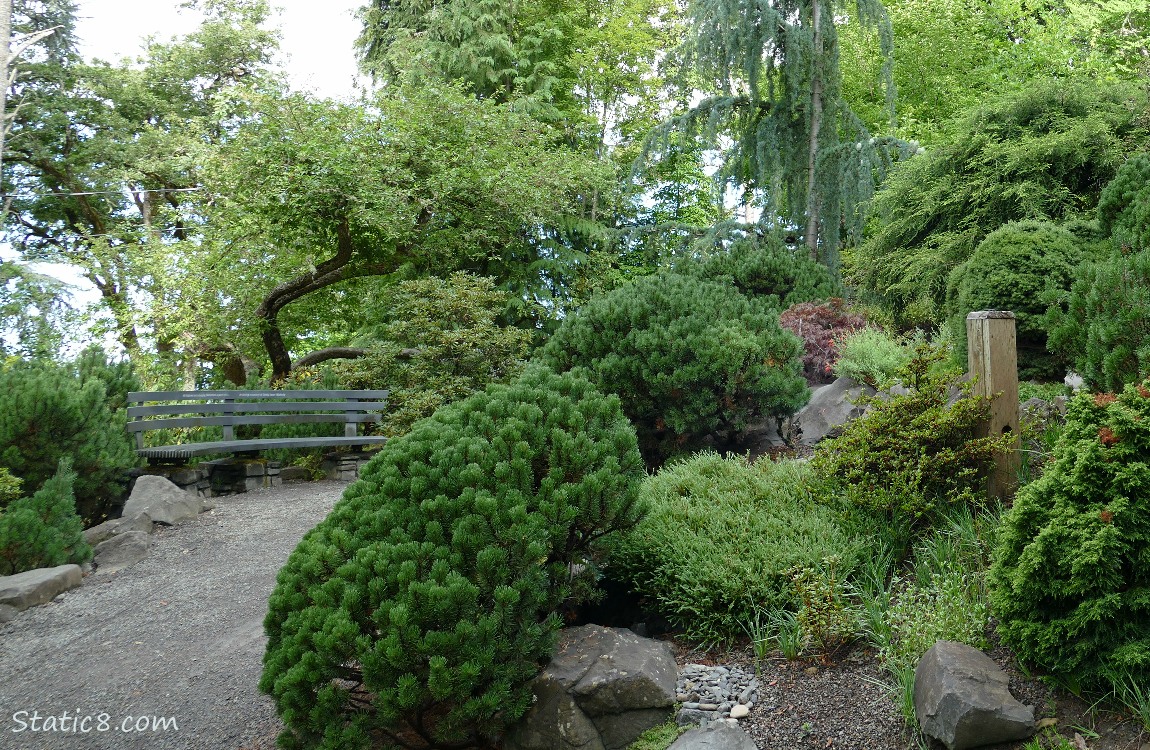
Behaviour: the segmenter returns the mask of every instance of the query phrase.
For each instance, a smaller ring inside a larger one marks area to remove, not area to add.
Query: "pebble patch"
[[[676,686],[676,701],[682,705],[675,719],[680,726],[692,724],[704,725],[711,721],[724,720],[735,720],[747,716],[757,700],[759,684],[758,678],[737,666],[710,666],[699,664],[687,664],[680,670]]]

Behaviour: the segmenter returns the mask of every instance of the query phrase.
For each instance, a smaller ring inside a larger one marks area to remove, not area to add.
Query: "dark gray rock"
[[[676,715],[675,721],[678,726],[685,726],[693,724],[698,725],[711,718],[711,713],[700,710],[696,708],[691,708],[683,707]]]
[[[128,531],[121,534],[117,534],[97,545],[94,549],[94,560],[98,573],[104,574],[119,571],[137,562],[146,556],[150,547],[151,539],[148,533],[140,531]]]
[[[518,725],[509,732],[504,744],[505,750],[617,750],[625,748],[646,730],[663,723],[670,717],[675,698],[676,668],[672,652],[665,643],[639,637],[627,630],[588,625],[569,629],[561,633],[556,653],[548,667],[533,681],[535,703]]]
[[[0,604],[0,623],[4,623],[12,621],[16,617],[19,612],[15,607],[7,604]]]
[[[154,524],[148,513],[139,513],[131,518],[124,518],[110,519],[88,529],[83,532],[85,539],[91,547],[95,547],[113,536],[132,531],[139,531],[149,534],[153,532]]]
[[[727,722],[714,722],[706,727],[693,729],[684,733],[669,746],[668,750],[756,750],[756,744],[742,728]]]
[[[296,481],[307,481],[311,479],[312,473],[309,469],[301,466],[285,466],[280,473],[281,480],[285,482]]]
[[[853,403],[863,396],[869,396],[875,393],[874,389],[864,384],[860,384],[850,378],[843,377],[837,379],[832,383],[814,390],[810,402],[793,417],[793,423],[801,432],[800,442],[804,445],[814,445],[850,420],[862,415],[864,408]]]
[[[0,605],[6,605],[18,611],[50,601],[62,592],[81,585],[82,575],[79,565],[70,564],[49,568],[37,569],[10,576],[0,577]]]
[[[112,536],[116,528],[120,525],[121,519],[109,519],[97,525],[84,530],[83,535],[86,542],[93,547],[104,541]]]
[[[201,507],[200,498],[194,494],[184,490],[165,478],[151,475],[143,475],[137,479],[130,496],[122,511],[122,518],[134,518],[141,513],[147,513],[152,521],[167,525],[172,525],[180,521],[194,518],[199,514]]]
[[[920,727],[925,734],[937,738],[950,750],[958,750],[1024,739],[1035,733],[1033,708],[1022,704],[1009,693],[1007,676],[986,654],[970,646],[950,641],[939,641],[926,652],[915,669],[914,704]]]

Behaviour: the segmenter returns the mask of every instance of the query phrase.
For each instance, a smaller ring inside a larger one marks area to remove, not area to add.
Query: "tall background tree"
[[[883,167],[892,156],[891,143],[873,137],[842,96],[838,24],[850,21],[877,29],[884,55],[890,56],[890,29],[882,5],[872,0],[861,0],[848,10],[831,0],[786,0],[751,5],[727,0],[694,0],[689,9],[691,30],[685,58],[708,88],[708,96],[687,111],[669,120],[656,135],[656,146],[675,131],[707,137],[715,148],[723,147],[721,177],[761,209],[759,223],[797,235],[812,256],[837,267],[838,249],[844,238],[856,236],[861,228],[860,206],[873,194],[876,169]],[[888,79],[880,85],[893,96]]]
[[[73,265],[99,291],[99,308],[116,340],[141,368],[155,364],[168,371],[180,364],[190,382],[202,351],[198,343],[181,337],[174,318],[186,266],[181,265],[181,244],[194,242],[201,222],[197,202],[199,166],[228,134],[228,123],[244,116],[244,93],[276,86],[268,65],[275,48],[275,34],[262,28],[270,12],[264,0],[213,0],[202,4],[204,24],[185,37],[168,42],[150,41],[141,59],[117,63],[83,62],[76,50],[74,4],[54,1],[34,4],[41,12],[26,15],[30,22],[62,27],[43,41],[10,92],[23,103],[13,119],[3,176],[5,192],[12,200],[5,236],[25,259]]]

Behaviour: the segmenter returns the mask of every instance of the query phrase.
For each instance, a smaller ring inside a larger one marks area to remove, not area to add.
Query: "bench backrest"
[[[143,433],[150,430],[189,427],[222,426],[224,440],[234,440],[234,427],[238,425],[255,425],[305,423],[345,423],[345,437],[356,437],[358,423],[378,421],[388,390],[194,390],[161,392],[130,392],[127,399],[128,431],[136,434],[137,448],[143,448]]]

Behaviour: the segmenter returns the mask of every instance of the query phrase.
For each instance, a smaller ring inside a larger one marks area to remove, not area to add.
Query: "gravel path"
[[[218,508],[177,526],[158,528],[148,557],[117,573],[87,575],[82,586],[59,597],[53,603],[25,611],[0,629],[0,746],[3,750],[97,748],[120,750],[232,750],[270,746],[280,727],[270,700],[257,691],[265,640],[261,626],[276,574],[303,534],[327,515],[347,483],[327,482],[294,484],[217,499]],[[56,717],[56,731],[42,731],[48,717]],[[85,734],[76,718],[91,717]],[[153,729],[150,717],[170,720]],[[136,731],[138,721],[150,723],[146,731]]]

